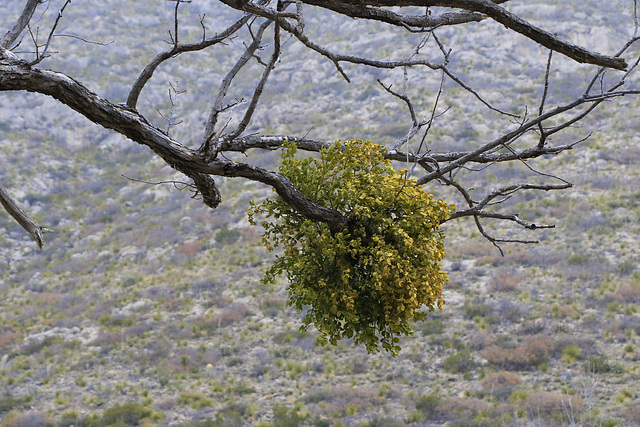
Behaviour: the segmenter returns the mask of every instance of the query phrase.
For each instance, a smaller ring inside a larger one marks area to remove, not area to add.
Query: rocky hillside
[[[491,228],[495,234],[539,239],[539,245],[506,245],[504,258],[467,220],[447,224],[447,268],[450,277],[444,310],[415,325],[415,336],[402,339],[399,357],[369,353],[345,340],[335,347],[319,347],[316,332],[298,333],[301,315],[288,307],[286,282],[268,288],[258,280],[274,257],[260,246],[259,230],[247,224],[248,202],[272,194],[265,186],[240,180],[218,179],[225,200],[215,212],[203,206],[183,185],[141,183],[183,179],[142,147],[94,125],[46,97],[20,93],[0,93],[0,180],[36,220],[54,230],[40,252],[27,234],[4,213],[0,213],[0,418],[5,426],[96,426],[121,425],[222,426],[506,426],[544,425],[640,426],[640,343],[640,241],[640,100],[631,98],[610,103],[556,140],[576,140],[595,133],[571,152],[538,163],[539,170],[560,174],[575,186],[561,193],[521,195],[508,203],[527,220],[557,224],[555,229],[525,231],[497,224]],[[331,139],[363,138],[391,144],[408,130],[405,107],[374,82],[377,78],[401,88],[403,74],[346,66],[353,83],[347,84],[331,64],[291,40],[267,90],[253,129]],[[69,5],[59,31],[110,45],[96,45],[68,37],[54,38],[57,53],[42,65],[68,72],[107,98],[123,102],[131,84],[146,62],[166,46],[174,4],[91,0]],[[535,111],[548,53],[488,20],[462,29],[441,29],[439,37],[452,51],[452,68],[489,101],[511,112]],[[184,122],[170,131],[181,142],[196,145],[213,95],[242,39],[209,53],[181,58],[160,69],[144,93],[141,109],[160,125],[171,105],[166,94],[171,81],[188,91],[176,99],[173,113]],[[546,0],[534,3],[512,0],[510,8],[536,23],[584,46],[613,53],[634,33],[632,1],[586,2]],[[508,119],[490,112],[461,88],[448,83],[439,108],[450,108],[434,125],[428,142],[433,150],[465,149],[512,126]],[[310,11],[305,30],[334,47],[355,48],[372,57],[407,57],[422,37]],[[591,70],[556,57],[548,105],[556,105],[580,93]],[[205,13],[212,33],[236,17],[210,0],[184,5],[183,37],[201,37],[198,14]],[[515,165],[462,174],[464,184],[480,189],[531,178],[526,168]],[[436,73],[419,79],[411,70],[407,89],[423,116],[429,114],[441,80]],[[0,18],[1,29],[18,13],[22,2],[11,1]],[[247,160],[264,167],[276,167],[275,157],[251,152]],[[53,1],[40,22],[44,32],[60,5]],[[246,96],[254,67],[231,96]],[[441,188],[438,197],[453,197]]]

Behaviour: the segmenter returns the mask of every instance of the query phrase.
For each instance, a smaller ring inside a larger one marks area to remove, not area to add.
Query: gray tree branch
[[[0,63],[0,91],[16,90],[34,92],[50,96],[84,116],[94,123],[120,133],[135,142],[149,147],[169,165],[193,179],[198,189],[202,193],[206,203],[215,208],[219,202],[219,194],[210,175],[245,178],[272,186],[285,201],[304,215],[311,219],[327,223],[332,230],[338,231],[347,219],[338,212],[321,206],[302,196],[289,180],[280,174],[245,164],[217,158],[207,163],[197,152],[178,143],[161,130],[150,123],[141,115],[128,107],[114,104],[100,97],[72,78],[57,72],[32,68],[26,62],[3,59]]]
[[[24,229],[31,234],[39,248],[42,249],[43,245],[43,233],[52,232],[52,230],[46,228],[33,221],[18,205],[16,201],[12,198],[4,186],[0,185],[0,202],[5,209],[18,223]]]
[[[580,63],[587,63],[615,69],[627,69],[627,64],[624,59],[608,56],[593,52],[560,39],[553,34],[529,23],[490,0],[344,0],[332,2],[327,0],[326,5],[333,4],[345,6],[357,6],[361,8],[372,7],[399,7],[414,6],[433,7],[437,6],[463,9],[467,11],[481,13],[502,24],[506,27],[523,35],[539,44],[564,55]],[[313,3],[322,3],[316,0],[309,0]]]
[[[28,0],[18,19],[12,28],[8,31],[5,34],[0,40],[0,47],[6,49],[10,49],[12,44],[16,41],[22,32],[28,25],[38,5],[44,2],[42,0]]]

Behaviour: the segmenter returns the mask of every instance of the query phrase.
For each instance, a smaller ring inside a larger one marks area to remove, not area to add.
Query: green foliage
[[[148,408],[136,403],[125,403],[124,405],[116,404],[112,407],[104,411],[103,417],[97,425],[104,426],[138,426],[141,420],[150,416],[152,411]]]
[[[294,407],[290,411],[286,406],[277,404],[273,406],[274,426],[291,427],[296,427],[300,425],[301,419],[297,412],[298,408]]]
[[[475,362],[471,354],[470,349],[461,349],[461,350],[448,356],[445,360],[443,365],[444,371],[451,373],[464,373],[469,371],[475,367]]]
[[[434,417],[438,414],[438,407],[441,402],[441,397],[436,390],[428,395],[424,395],[417,401],[416,405],[416,409],[422,413],[426,419],[430,419]]]
[[[213,402],[211,399],[207,399],[202,393],[193,391],[195,392],[185,392],[180,394],[178,401],[179,404],[188,405],[195,409],[200,409],[213,406]]]
[[[217,243],[224,245],[232,245],[238,240],[240,236],[240,232],[234,229],[230,229],[223,225],[217,232],[215,238]]]
[[[284,144],[280,170],[304,196],[323,206],[338,211],[347,219],[341,230],[333,233],[325,223],[308,219],[278,197],[250,207],[249,218],[255,224],[255,215],[265,214],[263,242],[269,250],[281,245],[284,250],[262,280],[273,284],[277,275],[286,272],[289,281],[290,304],[300,311],[310,305],[303,322],[302,331],[312,324],[320,331],[319,343],[335,345],[342,337],[353,338],[356,344],[363,343],[369,352],[379,351],[379,345],[395,356],[400,349],[398,336],[412,334],[409,320],[425,320],[427,312],[418,310],[425,306],[430,311],[443,307],[442,287],[448,278],[446,272],[441,271],[439,263],[445,255],[444,236],[439,226],[454,208],[424,191],[415,181],[406,178],[406,172],[396,173],[384,156],[386,148],[360,140],[335,143],[322,151],[320,159],[307,158],[303,160],[295,159],[296,144]]]
[[[571,364],[575,362],[582,357],[582,349],[576,345],[568,345],[562,349],[562,358],[566,363]]]
[[[609,359],[606,355],[601,355],[597,356],[589,356],[588,360],[585,363],[584,367],[585,371],[593,374],[610,373],[620,374],[625,372],[624,366],[614,360]]]
[[[15,409],[22,408],[25,404],[28,399],[22,398],[15,398],[11,396],[7,395],[2,395],[4,396],[0,396],[0,414],[10,411],[11,409]]]

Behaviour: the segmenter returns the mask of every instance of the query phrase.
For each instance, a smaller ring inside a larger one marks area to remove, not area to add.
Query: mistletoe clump
[[[301,330],[312,324],[320,331],[319,342],[335,344],[343,337],[352,338],[356,344],[363,343],[369,352],[379,351],[379,345],[395,356],[400,349],[398,336],[412,334],[409,322],[426,319],[427,312],[421,309],[424,305],[429,312],[444,306],[442,287],[449,277],[439,266],[445,254],[444,235],[439,226],[455,208],[423,190],[414,180],[406,178],[406,171],[396,172],[385,157],[386,147],[358,140],[336,143],[321,151],[320,159],[295,159],[296,145],[289,142],[283,146],[281,171],[304,196],[323,206],[340,212],[346,219],[341,231],[332,231],[326,223],[308,219],[278,197],[252,206],[249,212],[250,221],[255,224],[255,215],[265,214],[263,241],[269,250],[280,245],[284,250],[262,279],[266,283],[273,283],[279,274],[286,272],[289,282],[290,304],[300,311],[308,307]]]

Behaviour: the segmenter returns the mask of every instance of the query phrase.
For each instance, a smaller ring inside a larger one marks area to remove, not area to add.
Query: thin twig
[[[219,115],[223,110],[222,104],[229,88],[233,80],[254,55],[255,51],[260,48],[264,32],[269,25],[271,25],[272,21],[264,21],[258,28],[251,44],[247,46],[244,52],[225,76],[222,81],[205,127],[201,149],[207,157],[215,157],[218,151],[217,147],[210,147],[210,144],[216,134],[215,128],[218,120]]]
[[[59,11],[55,21],[44,46],[44,49],[41,55],[37,56],[34,60],[30,62],[31,67],[32,66],[37,64],[47,57],[47,53],[52,39],[56,29],[63,15],[65,9],[71,2],[71,0],[66,0],[66,1]],[[36,46],[37,49],[37,43]]]
[[[541,99],[538,111],[538,115],[543,115],[544,107],[548,91],[549,85],[549,79],[551,63],[553,51],[549,51],[548,59],[545,72],[543,93]],[[543,127],[542,122],[538,123],[538,127],[540,134],[540,138],[538,144],[538,148],[542,148],[546,141],[547,135]]]
[[[280,56],[280,27],[276,22],[274,30],[274,45],[272,54],[268,64],[267,64],[259,81],[255,88],[253,95],[245,113],[237,128],[226,137],[232,140],[241,135],[246,129],[255,111],[267,81]],[[265,29],[271,22],[266,22]]]

